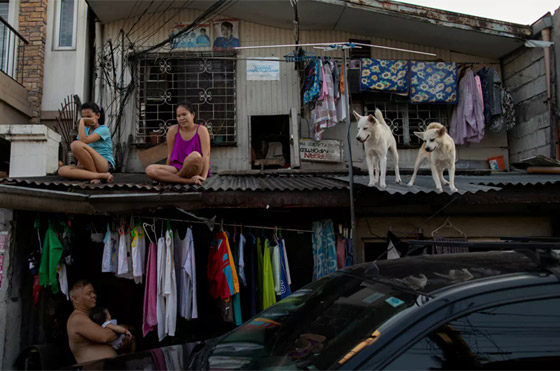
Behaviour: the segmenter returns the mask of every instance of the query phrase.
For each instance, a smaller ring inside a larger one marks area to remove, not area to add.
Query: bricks
[[[33,113],[31,123],[40,123],[42,98],[44,71],[44,64],[46,37],[47,5],[47,0],[21,0],[19,6],[20,6],[19,23],[19,31],[29,42],[24,51],[23,80],[23,84],[28,91],[28,97]]]

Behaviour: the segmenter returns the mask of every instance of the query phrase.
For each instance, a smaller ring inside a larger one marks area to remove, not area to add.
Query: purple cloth
[[[157,300],[157,260],[156,247],[155,243],[150,242],[146,270],[146,277],[143,310],[143,336],[145,337],[157,324],[157,310],[156,306]]]
[[[170,161],[170,164],[179,170],[182,168],[185,158],[193,152],[198,152],[203,155],[201,148],[200,139],[198,134],[198,130],[201,125],[197,125],[196,131],[192,138],[187,141],[184,140],[180,134],[180,128],[178,127]],[[210,168],[207,175],[210,176]]]
[[[456,144],[461,145],[470,142],[479,142],[483,139],[485,124],[483,112],[483,103],[478,91],[473,71],[469,68],[465,73],[464,77],[459,81],[459,101],[453,112],[450,128],[450,135]]]

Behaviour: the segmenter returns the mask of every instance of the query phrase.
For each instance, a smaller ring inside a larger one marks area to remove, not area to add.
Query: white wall
[[[88,7],[85,0],[76,0],[77,8],[76,50],[54,50],[54,28],[56,25],[56,16],[55,12],[57,0],[52,0],[48,2],[47,13],[47,36],[46,40],[42,107],[42,111],[54,111],[58,110],[65,97],[75,94],[79,95],[80,99],[89,98],[89,83],[85,84],[88,79],[86,75],[90,70],[87,63],[89,54],[86,35],[87,33],[87,11]]]

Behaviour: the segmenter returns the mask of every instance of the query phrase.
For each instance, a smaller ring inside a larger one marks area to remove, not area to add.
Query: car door
[[[471,297],[455,302],[431,315],[398,336],[394,342],[370,357],[360,368],[391,369],[548,369],[556,369],[560,363],[560,285],[554,284],[511,289]],[[400,344],[400,350],[392,351]],[[446,319],[442,321],[442,315],[447,315]]]

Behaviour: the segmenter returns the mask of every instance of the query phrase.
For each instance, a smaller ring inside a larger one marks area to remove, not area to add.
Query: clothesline
[[[218,223],[222,226],[239,227],[245,227],[258,229],[277,230],[293,232],[306,233],[313,233],[313,231],[311,230],[296,229],[292,228],[274,227],[254,225],[249,225],[238,223],[233,224],[229,223]],[[190,224],[194,223],[199,224],[208,224],[208,221],[197,221],[181,219],[167,218],[158,217],[138,216],[134,216],[135,218],[150,219],[154,219],[160,221],[170,221]]]

